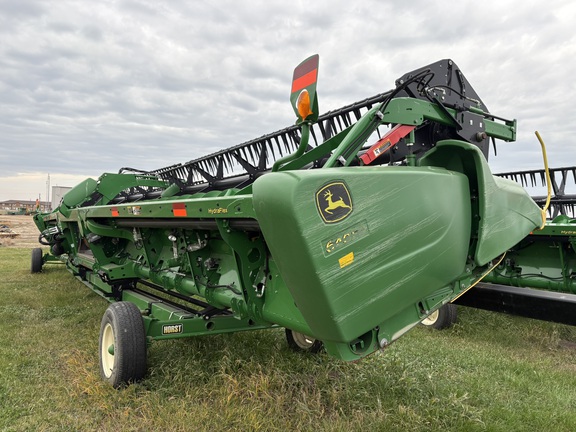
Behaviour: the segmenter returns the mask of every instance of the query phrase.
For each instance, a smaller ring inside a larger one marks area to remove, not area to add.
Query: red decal
[[[399,124],[392,128],[389,132],[373,145],[360,157],[364,165],[368,165],[379,156],[389,150],[393,146],[398,143],[399,140],[407,135],[416,128],[415,126],[403,125]]]
[[[119,215],[119,213],[118,208],[114,207],[112,208],[111,209],[111,215],[114,217],[118,217]]]
[[[291,93],[296,92],[316,82],[317,78],[318,69],[317,68],[302,76],[293,80]]]
[[[185,203],[175,203],[171,206],[173,207],[173,212],[174,216],[179,217],[186,217],[187,215],[186,207]]]

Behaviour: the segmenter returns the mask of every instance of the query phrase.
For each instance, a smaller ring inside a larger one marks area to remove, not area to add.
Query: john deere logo
[[[316,203],[318,211],[324,222],[329,224],[338,222],[344,220],[352,211],[352,201],[348,190],[346,186],[343,182],[334,182],[324,186],[316,192]]]

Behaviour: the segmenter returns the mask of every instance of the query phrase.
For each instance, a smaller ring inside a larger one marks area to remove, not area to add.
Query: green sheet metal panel
[[[516,244],[524,238],[533,230],[539,227],[542,221],[541,209],[537,206],[525,190],[518,184],[510,180],[492,176],[486,160],[478,147],[461,141],[451,140],[437,142],[437,146],[418,161],[421,166],[427,165],[442,166],[448,169],[464,173],[468,176],[473,194],[477,196],[478,204],[478,214],[474,216],[478,221],[477,243],[474,255],[476,264],[480,266],[484,265]]]
[[[518,183],[507,179],[492,176],[489,171],[483,171],[485,177],[481,191],[482,195],[481,204],[481,221],[478,246],[476,254],[476,260],[479,265],[483,265],[498,255],[503,253],[522,239],[531,231],[539,227],[542,221],[541,210]],[[485,169],[488,165],[484,164]]]
[[[349,342],[410,305],[416,306],[421,299],[447,285],[464,272],[470,237],[470,202],[467,176],[437,168],[392,167],[362,168],[357,167],[274,173],[262,177],[254,183],[253,196],[254,208],[265,239],[282,276],[302,314],[316,337],[325,341]]]

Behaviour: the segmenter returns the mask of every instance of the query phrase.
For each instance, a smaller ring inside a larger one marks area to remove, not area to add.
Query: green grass
[[[143,382],[115,391],[99,379],[97,350],[100,319],[108,304],[73,278],[62,266],[46,265],[43,274],[29,274],[29,250],[0,249],[0,431],[155,431],[211,431],[234,430],[259,431],[438,431],[576,431],[576,349],[574,328],[461,308],[458,325],[442,333],[419,327],[383,351],[357,363],[344,363],[322,354],[315,356],[294,354],[287,348],[282,330],[250,332],[154,343],[149,351],[149,373]]]

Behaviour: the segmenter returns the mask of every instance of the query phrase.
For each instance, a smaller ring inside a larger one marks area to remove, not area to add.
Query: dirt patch
[[[559,345],[562,348],[567,349],[576,350],[576,342],[563,340],[560,340]]]
[[[32,216],[20,215],[0,215],[0,226],[5,226],[9,228],[10,232],[7,231],[0,234],[0,247],[18,247],[22,248],[31,247],[38,247],[42,246],[38,242],[39,232],[33,221]]]

